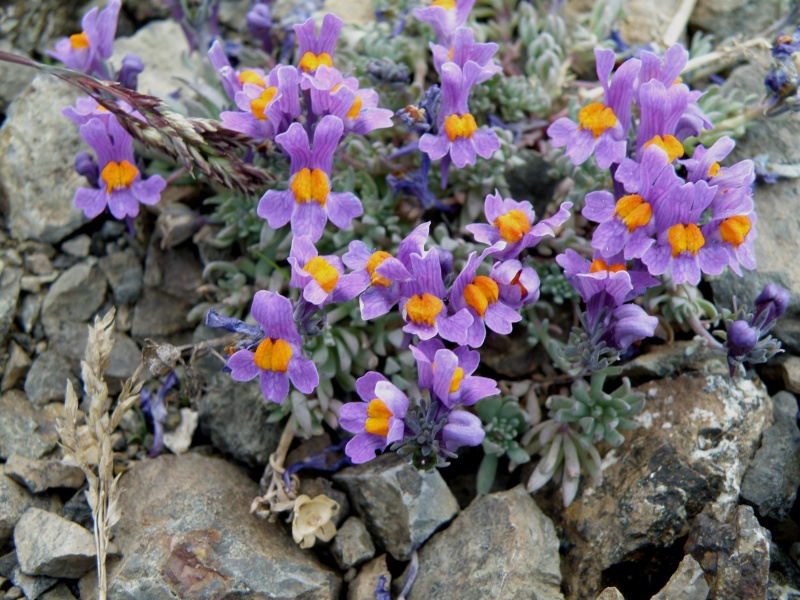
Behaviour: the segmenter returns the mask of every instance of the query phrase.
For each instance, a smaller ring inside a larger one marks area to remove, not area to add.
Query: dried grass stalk
[[[119,519],[119,475],[114,476],[114,459],[112,435],[125,413],[138,401],[143,382],[138,380],[143,368],[142,362],[132,377],[126,381],[112,411],[107,385],[104,378],[113,344],[111,337],[114,329],[115,309],[111,309],[105,316],[95,318],[94,324],[89,326],[89,335],[84,359],[81,364],[81,374],[85,394],[89,403],[88,413],[84,415],[79,409],[79,399],[70,381],[67,381],[65,400],[66,421],[56,423],[62,449],[84,472],[90,488],[85,493],[92,512],[94,525],[93,530],[97,556],[98,591],[101,600],[105,600],[107,595],[107,582],[106,561],[111,528]]]

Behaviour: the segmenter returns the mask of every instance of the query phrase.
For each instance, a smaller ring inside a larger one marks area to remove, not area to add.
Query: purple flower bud
[[[99,175],[97,163],[89,153],[82,152],[76,155],[74,165],[77,173],[86,178],[91,186],[97,188]]]
[[[779,318],[784,314],[788,307],[791,295],[790,292],[773,283],[766,285],[760,294],[756,299],[754,305],[754,315],[753,322],[756,323],[763,319],[763,324],[759,326],[762,330],[768,328]],[[763,311],[767,311],[766,316],[762,316]]]
[[[256,39],[260,41],[265,52],[271,52],[272,48],[271,30],[272,26],[271,11],[270,7],[266,4],[258,2],[250,9],[246,16],[246,21],[250,34]]]
[[[135,91],[138,83],[138,76],[144,69],[144,65],[141,59],[135,54],[128,54],[123,58],[122,65],[117,76],[118,81],[122,86]]]
[[[754,349],[758,341],[759,332],[748,324],[746,321],[741,320],[733,322],[728,330],[727,346],[729,355],[736,357],[740,357],[744,356]]]

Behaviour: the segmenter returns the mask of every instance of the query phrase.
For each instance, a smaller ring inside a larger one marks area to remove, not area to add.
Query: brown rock
[[[389,591],[392,579],[387,566],[386,555],[382,555],[365,564],[360,570],[358,574],[348,586],[347,600],[362,600],[366,598],[375,598],[375,592],[379,585],[381,576],[384,576],[384,582],[383,591]]]

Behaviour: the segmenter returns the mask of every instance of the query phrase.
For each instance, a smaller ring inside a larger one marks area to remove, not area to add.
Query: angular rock
[[[112,289],[115,303],[120,304],[131,304],[137,301],[141,294],[143,285],[143,270],[141,261],[133,250],[128,249],[107,255],[99,260],[99,265],[106,277]]]
[[[386,555],[383,554],[362,566],[357,575],[348,585],[347,600],[362,600],[366,598],[370,599],[375,598],[375,593],[381,583],[380,578],[383,577],[384,584],[382,590],[388,592],[390,589],[392,578],[387,566]]]
[[[751,380],[730,380],[727,376],[689,373],[672,380],[659,380],[639,387],[649,398],[639,421],[643,428],[626,433],[627,442],[607,457],[602,484],[598,487],[587,486],[563,514],[564,543],[572,549],[564,557],[565,588],[568,599],[594,597],[600,592],[603,571],[619,563],[641,559],[642,552],[657,556],[660,548],[670,547],[689,532],[691,520],[712,502],[720,514],[731,512],[738,499],[741,481],[750,459],[757,449],[762,433],[772,418],[772,403],[762,384]]]
[[[148,248],[145,261],[144,284],[176,298],[191,302],[195,302],[202,298],[198,290],[203,283],[202,276],[202,267],[195,248],[192,244],[186,244],[164,250],[160,248],[158,241],[153,237]]]
[[[785,15],[785,5],[779,0],[760,0],[756,4],[746,0],[699,0],[690,18],[690,25],[714,35],[717,40],[721,42],[726,38],[731,36],[748,37],[760,33],[778,21]]]
[[[625,599],[621,592],[615,587],[610,587],[605,589],[600,593],[595,600],[625,600]]]
[[[375,553],[375,547],[363,521],[355,517],[349,517],[339,529],[330,545],[330,549],[341,570],[347,570],[373,557]]]
[[[192,328],[186,317],[192,305],[155,289],[145,288],[142,296],[136,304],[133,315],[131,334],[133,338],[142,342],[147,338],[165,338]]]
[[[198,401],[199,423],[200,431],[211,440],[212,444],[223,453],[249,466],[266,465],[270,454],[277,448],[282,426],[277,423],[267,423],[269,412],[258,381],[244,382],[234,382],[228,374],[216,373],[210,376],[206,391]]]
[[[44,598],[43,594],[55,586],[59,582],[55,578],[43,576],[30,576],[23,573],[21,569],[17,566],[11,575],[11,579],[14,584],[22,590],[26,598]]]
[[[25,377],[31,364],[31,360],[21,347],[16,342],[11,341],[9,345],[9,358],[7,362],[0,387],[0,391],[4,392],[16,386],[18,382]]]
[[[739,505],[727,521],[721,521],[705,512],[698,517],[686,543],[685,550],[692,555],[703,568],[710,586],[709,598],[722,600],[732,598],[766,598],[769,580],[770,554],[769,556],[770,536],[769,531],[760,526],[754,514],[752,507]]]
[[[675,573],[660,592],[653,596],[651,600],[706,600],[709,594],[709,585],[705,579],[703,570],[699,563],[688,554],[681,562]]]
[[[85,480],[85,475],[80,468],[68,465],[56,460],[37,460],[14,454],[8,460],[5,465],[6,475],[32,492],[39,493],[52,488],[67,488],[76,489],[82,486]]]
[[[552,522],[539,508],[522,485],[510,490],[476,498],[455,520],[447,529],[435,535],[419,550],[419,569],[408,599],[415,600],[443,597],[457,597],[462,600],[483,600],[487,598],[506,598],[539,600],[562,599],[559,551],[559,542]]]
[[[8,106],[14,99],[31,81],[36,73],[32,70],[24,66],[3,62],[0,65],[0,113],[5,113]],[[0,50],[19,54],[19,51],[15,48],[7,40],[3,39],[0,42]]]
[[[31,239],[51,243],[58,242],[86,222],[83,212],[72,207],[75,192],[85,181],[74,170],[74,156],[86,148],[79,136],[78,129],[65,121],[59,110],[53,110],[54,106],[62,107],[72,104],[80,94],[75,88],[49,75],[40,74],[36,77],[9,106],[6,119],[0,131],[0,197],[6,205],[10,234],[17,240]]]
[[[86,322],[92,317],[104,302],[107,285],[105,277],[97,264],[97,259],[91,258],[72,267],[60,275],[50,288],[45,298],[41,311],[41,319],[47,329],[56,326],[62,322]]]
[[[40,406],[54,401],[63,400],[67,379],[71,380],[77,390],[80,386],[79,381],[72,373],[70,363],[64,356],[53,351],[48,350],[36,357],[28,372],[24,386],[25,392],[30,402]]]
[[[63,242],[61,245],[61,250],[66,254],[78,258],[85,258],[89,256],[91,245],[91,237],[85,234],[81,234]]]
[[[0,346],[4,345],[12,324],[16,311],[21,289],[21,283],[22,273],[21,269],[11,268],[6,267],[3,271],[0,277]]]
[[[424,472],[417,471],[396,454],[388,453],[366,463],[347,468],[334,475],[333,479],[345,489],[358,514],[364,521],[376,541],[398,560],[408,560],[413,549],[425,542],[436,530],[454,517],[459,509],[457,501],[442,478],[438,471]]]
[[[621,376],[628,377],[633,380],[652,379],[660,379],[677,375],[682,372],[689,370],[698,371],[703,370],[709,362],[716,359],[716,355],[703,344],[699,344],[694,341],[675,341],[670,343],[652,347],[649,351],[621,364],[622,371]]]
[[[47,510],[58,510],[60,506],[60,501],[53,497],[45,496],[34,496],[24,488],[5,475],[5,467],[0,464],[0,549],[10,540],[17,523],[25,512],[33,506]]]
[[[136,464],[121,479],[120,520],[115,527],[115,543],[122,552],[122,559],[109,570],[109,600],[129,599],[190,598],[264,598],[271,597],[319,599],[338,599],[341,583],[336,574],[321,565],[312,554],[301,550],[281,524],[261,520],[249,513],[250,502],[258,493],[257,485],[232,465],[222,460],[190,453],[180,456],[166,456]],[[81,598],[94,598],[94,574],[90,573],[81,582]]]
[[[60,583],[53,588],[40,596],[38,600],[75,600],[74,596],[69,589],[64,583]]]
[[[93,535],[84,528],[53,513],[30,507],[23,515],[14,530],[14,540],[20,568],[25,575],[44,575],[52,577],[79,578],[95,566],[96,551]]]
[[[741,496],[745,501],[754,506],[760,515],[780,521],[785,520],[794,503],[800,482],[800,430],[797,425],[798,404],[794,396],[787,392],[780,392],[772,398],[774,406],[773,414],[774,424],[765,431],[762,438],[761,445],[747,471],[741,485]]]
[[[793,248],[800,237],[800,223],[796,217],[800,209],[800,179],[788,179],[772,184],[758,184],[755,191],[759,214],[769,216],[758,221],[758,237],[753,241],[758,270],[745,271],[742,278],[728,270],[719,277],[712,278],[711,283],[715,301],[718,306],[730,307],[732,294],[742,303],[750,305],[768,282],[776,282],[792,292],[789,308],[772,330],[772,334],[782,340],[787,348],[796,353],[800,353],[800,267],[792,252],[787,252],[785,248]],[[779,123],[774,121],[764,120],[759,127],[748,128],[744,136],[737,141],[737,145],[729,160],[740,160],[766,154],[772,162],[785,164],[800,163],[800,147],[796,142],[800,135],[800,122],[793,120]],[[732,71],[723,88],[726,93],[749,94],[763,94],[764,71],[760,66],[746,65]],[[753,7],[759,9],[760,3]]]
[[[783,380],[787,391],[794,393],[800,393],[800,357],[796,356],[788,356],[781,366]]]
[[[51,411],[35,408],[21,391],[13,390],[0,396],[0,459],[7,459],[14,453],[35,459],[40,458],[55,449],[58,440],[58,436],[55,430],[55,414]]]

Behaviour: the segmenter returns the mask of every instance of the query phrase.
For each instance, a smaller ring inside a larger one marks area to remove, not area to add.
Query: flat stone
[[[6,460],[13,454],[18,454],[31,458],[38,459],[55,449],[58,441],[58,436],[55,430],[55,414],[50,411],[36,408],[21,391],[13,390],[0,396],[0,459]]]
[[[31,364],[31,360],[22,348],[16,342],[11,341],[9,345],[9,356],[0,386],[0,391],[4,392],[16,386],[26,375]]]
[[[349,583],[347,593],[347,600],[359,600],[375,598],[375,594],[381,582],[381,577],[384,577],[382,591],[388,592],[390,589],[392,578],[387,566],[386,555],[383,554],[378,557],[363,565],[354,579]]]
[[[22,572],[28,575],[44,575],[53,577],[78,578],[94,567],[96,554],[94,539],[91,533],[82,527],[53,513],[30,507],[21,517],[14,531],[14,539],[18,560]]]
[[[40,406],[54,401],[63,400],[67,379],[71,380],[76,389],[80,389],[80,384],[78,380],[72,373],[69,360],[60,354],[49,350],[36,357],[28,372],[24,386],[25,392],[30,402]]]
[[[76,190],[86,181],[74,171],[74,156],[87,148],[78,135],[78,128],[69,123],[54,106],[62,107],[73,104],[80,93],[77,89],[49,75],[40,74],[26,87],[9,106],[6,119],[0,131],[0,194],[7,206],[7,224],[13,238],[19,240],[31,239],[55,244],[86,222],[83,212],[72,207]]]
[[[114,52],[111,59],[114,64],[120,65],[125,55],[131,53],[137,54],[147,67],[138,77],[138,92],[154,95],[163,98],[180,89],[184,94],[191,93],[185,84],[179,80],[194,81],[194,73],[186,64],[182,55],[189,55],[189,47],[186,38],[177,22],[173,20],[151,21],[132,36],[117,38],[114,43]]]
[[[734,510],[738,500],[742,478],[766,428],[772,421],[772,403],[761,382],[744,379],[732,380],[725,375],[687,373],[675,379],[650,382],[636,389],[647,394],[647,403],[638,418],[640,429],[626,434],[626,443],[607,456],[602,485],[595,487],[588,481],[577,499],[564,512],[560,530],[565,538],[561,542],[571,549],[564,556],[563,567],[566,597],[571,598],[590,598],[600,593],[603,571],[620,563],[641,560],[642,552],[657,553],[658,549],[669,547],[688,534],[692,520],[707,505],[713,505],[716,513],[724,516]]]
[[[694,341],[676,341],[671,343],[655,346],[648,351],[620,365],[622,369],[621,376],[628,377],[633,380],[652,379],[660,379],[677,375],[687,370],[701,371],[705,369],[708,362],[716,359],[716,355],[703,344],[699,344]]]
[[[787,518],[796,498],[797,491],[800,484],[800,430],[797,425],[798,404],[794,396],[787,392],[780,392],[773,397],[774,411],[773,410],[774,424],[764,432],[761,444],[746,473],[741,486],[741,496],[746,502],[755,506],[760,515],[782,522]]]
[[[258,493],[258,485],[234,466],[224,460],[189,453],[179,456],[164,456],[135,464],[121,479],[120,520],[115,527],[115,542],[123,557],[109,569],[109,599],[159,600],[165,598],[279,598],[338,599],[341,585],[338,575],[320,564],[312,553],[301,551],[282,524],[262,520],[249,513],[250,502]],[[95,574],[91,571],[81,582],[81,597],[87,600],[96,596]]]
[[[69,589],[64,583],[60,583],[50,590],[39,596],[39,600],[75,600],[74,596]]]
[[[722,600],[732,598],[766,598],[769,581],[770,556],[769,549],[770,532],[759,524],[752,507],[741,505],[725,520],[720,520],[706,511],[697,518],[685,546],[685,550],[693,556],[705,571],[710,588],[709,598]]]
[[[215,373],[209,376],[206,391],[197,403],[200,431],[211,440],[212,444],[223,453],[249,466],[266,465],[270,454],[277,448],[282,428],[279,423],[267,423],[269,412],[258,381],[244,382],[234,382],[226,373]]]
[[[437,470],[420,472],[394,453],[387,453],[369,462],[344,469],[333,476],[334,481],[345,489],[358,514],[362,518],[376,541],[398,560],[409,560],[413,549],[418,547],[424,542],[440,527],[452,519],[459,511],[458,503]]]
[[[550,600],[562,599],[559,548],[559,542],[553,524],[521,485],[510,490],[477,497],[447,529],[435,535],[419,550],[419,569],[408,599],[417,600],[441,597],[457,597],[461,600],[481,600],[492,598]]]
[[[339,529],[330,546],[331,551],[340,569],[347,570],[375,556],[375,547],[364,523],[358,517],[349,517]]]
[[[57,579],[51,577],[41,576],[31,576],[24,574],[18,566],[11,574],[11,579],[14,584],[21,589],[26,598],[42,598],[45,593],[58,583]]]
[[[115,302],[119,304],[131,304],[137,301],[141,294],[143,285],[143,271],[142,264],[138,256],[130,249],[106,255],[99,260],[99,265],[108,280],[113,292]]]
[[[625,599],[621,592],[615,587],[610,587],[605,589],[599,594],[595,600],[625,600]]]
[[[60,510],[60,502],[56,497],[44,496],[35,496],[5,475],[5,466],[0,464],[0,549],[11,539],[15,527],[22,516],[29,508],[36,507],[48,510]]]
[[[706,600],[709,594],[709,585],[705,579],[703,570],[699,563],[688,554],[681,562],[677,570],[660,592],[653,596],[651,600]]]
[[[183,244],[179,246],[167,249],[162,249],[154,235],[150,242],[145,260],[144,283],[147,287],[153,288],[174,297],[190,302],[195,302],[201,300],[201,295],[198,290],[203,283],[202,274],[202,265],[193,244]]]
[[[91,245],[91,237],[85,234],[81,234],[65,241],[61,245],[61,250],[66,254],[78,258],[85,258],[89,256]]]
[[[4,268],[0,279],[0,346],[4,345],[12,325],[20,295],[21,287],[22,270],[15,268]]]
[[[146,287],[142,296],[136,304],[133,315],[131,334],[133,338],[142,341],[148,338],[158,339],[191,330],[192,326],[187,320],[186,316],[193,306],[188,303],[155,289]]]
[[[80,468],[68,465],[56,460],[35,460],[14,453],[5,464],[6,475],[32,492],[39,493],[52,488],[67,488],[76,489],[81,487],[85,480],[85,475]]]
[[[762,32],[786,15],[785,6],[780,0],[761,0],[755,3],[744,0],[698,0],[689,22],[692,27],[713,34],[718,42],[722,42],[726,38],[733,36],[746,38]]]
[[[106,280],[95,259],[91,258],[72,267],[60,275],[50,288],[44,300],[41,312],[41,318],[46,328],[56,326],[61,322],[87,322],[97,311],[104,302],[107,286]]]
[[[786,390],[795,394],[800,393],[800,357],[796,356],[788,356],[781,365],[781,369],[784,383]]]

